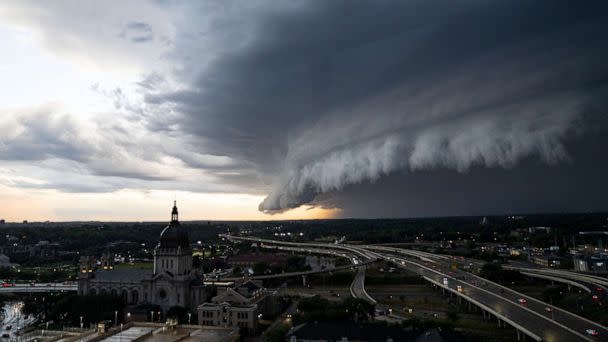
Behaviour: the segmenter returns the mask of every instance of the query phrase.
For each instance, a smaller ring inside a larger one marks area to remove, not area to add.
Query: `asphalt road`
[[[487,282],[487,285],[481,285],[483,280],[475,279],[468,273],[460,271],[453,271],[453,275],[449,275],[449,271],[440,266],[436,268],[430,267],[419,261],[397,257],[396,261],[404,268],[436,281],[442,285],[444,277],[448,277],[448,287],[457,291],[459,285],[464,295],[486,305],[498,313],[519,324],[540,337],[545,341],[579,341],[583,340],[594,341],[599,341],[608,336],[608,330],[594,325],[578,316],[562,311],[554,310],[553,315],[545,310],[548,305],[537,301],[528,299],[528,304],[518,304],[518,299],[526,296],[510,290],[505,290],[500,286]],[[598,330],[601,334],[597,338],[586,336],[585,330],[590,328]],[[558,324],[562,323],[573,331],[571,331]],[[456,277],[466,277],[467,280],[456,279]]]
[[[357,272],[350,287],[351,295],[356,298],[362,299],[372,304],[376,304],[376,300],[374,299],[366,292],[364,283],[365,277],[365,267],[360,267]]]
[[[304,249],[312,247],[333,249],[352,252],[370,260],[377,258],[394,261],[402,267],[419,274],[443,287],[443,278],[448,278],[448,287],[460,295],[486,306],[488,310],[493,310],[499,315],[522,327],[546,341],[556,342],[567,341],[597,341],[604,340],[608,334],[608,329],[604,327],[573,314],[553,308],[553,315],[545,310],[546,304],[488,281],[486,285],[480,285],[484,281],[479,279],[472,283],[457,278],[474,276],[464,271],[450,271],[449,267],[452,262],[451,257],[426,253],[417,253],[409,250],[394,251],[413,255],[421,260],[392,255],[387,251],[365,251],[369,246],[323,244],[315,243],[299,243],[257,239],[259,238],[244,238],[248,240],[272,244],[296,246]],[[599,331],[599,337],[588,336],[584,330],[591,328]],[[518,298],[529,298],[527,304],[518,304]],[[364,283],[354,285],[364,290]],[[460,285],[461,291],[457,290]]]

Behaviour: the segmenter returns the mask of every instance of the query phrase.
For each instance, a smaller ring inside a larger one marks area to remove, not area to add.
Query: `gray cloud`
[[[565,141],[587,127],[589,116],[605,115],[604,107],[590,111],[591,105],[606,94],[608,69],[603,62],[608,56],[604,35],[607,12],[603,4],[576,6],[564,1],[550,4],[532,3],[468,2],[457,7],[447,2],[412,1],[400,2],[387,1],[379,3],[359,2],[305,2],[292,7],[255,9],[256,17],[238,9],[215,23],[217,31],[227,30],[231,39],[209,59],[189,89],[148,94],[147,100],[150,105],[170,104],[179,114],[180,129],[199,138],[210,153],[230,156],[252,166],[271,187],[268,196],[260,205],[260,211],[276,212],[315,202],[319,195],[335,193],[351,185],[377,180],[397,172],[445,168],[465,172],[475,166],[513,168],[524,158],[533,157],[553,165],[571,158]],[[248,28],[239,35],[229,25],[239,18],[244,20],[238,29]]]
[[[148,23],[135,21],[127,23],[120,34],[120,37],[127,39],[134,43],[141,43],[148,42],[154,39],[154,36],[152,28]]]
[[[41,38],[50,50],[69,56],[75,55],[105,66],[105,61],[130,61],[129,66],[141,67],[143,76],[131,89],[92,87],[114,105],[114,113],[96,113],[85,128],[75,115],[59,115],[54,108],[25,113],[10,113],[12,120],[0,122],[0,159],[4,161],[35,161],[49,164],[49,174],[35,170],[47,182],[13,179],[19,187],[55,188],[66,191],[110,191],[125,188],[242,192],[267,195],[259,209],[271,214],[307,204],[342,208],[347,216],[399,215],[399,207],[417,208],[406,215],[468,212],[457,202],[451,210],[427,198],[430,210],[414,203],[427,188],[431,199],[442,195],[434,185],[463,180],[477,186],[490,184],[493,175],[521,190],[526,171],[540,161],[543,170],[561,170],[564,176],[551,182],[563,181],[573,174],[562,170],[578,164],[586,149],[572,148],[579,140],[587,140],[605,133],[608,86],[608,46],[605,35],[608,7],[597,1],[578,6],[564,0],[550,3],[531,2],[465,1],[456,6],[450,1],[394,1],[212,2],[131,4],[118,16],[111,12],[103,20],[113,23],[96,42],[98,24],[87,10],[75,24],[60,17],[69,10],[51,7],[30,18],[27,9],[16,5],[10,17],[45,26]],[[547,183],[537,202],[518,201],[539,209],[539,202],[551,203],[553,183]],[[509,200],[487,195],[486,203],[494,199],[497,206],[483,210],[508,209]],[[54,172],[74,167],[69,182]],[[379,205],[367,205],[363,192],[381,200]],[[607,143],[603,140],[590,148],[600,152]],[[476,184],[471,175],[480,175],[486,179]],[[151,42],[130,50],[132,43]],[[593,158],[583,158],[587,166]]]

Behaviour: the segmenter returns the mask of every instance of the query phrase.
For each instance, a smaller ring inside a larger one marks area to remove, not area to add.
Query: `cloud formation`
[[[0,171],[0,183],[26,188],[57,189],[61,191],[104,192],[125,189],[176,189],[200,192],[236,192],[266,196],[258,210],[276,214],[305,204],[343,208],[349,215],[363,206],[357,189],[381,189],[388,182],[404,189],[398,194],[383,190],[382,204],[397,203],[400,196],[415,198],[421,190],[406,191],[412,180],[435,174],[438,182],[478,172],[519,175],[531,159],[557,169],[578,163],[580,150],[572,147],[580,140],[588,140],[605,133],[608,86],[608,46],[605,35],[608,7],[599,1],[576,6],[566,0],[549,3],[529,2],[465,1],[456,6],[450,1],[368,1],[145,2],[124,4],[119,12],[97,5],[88,8],[63,2],[32,12],[19,1],[0,7],[0,15],[13,25],[33,29],[40,44],[52,54],[116,73],[116,84],[103,79],[87,79],[86,89],[105,101],[106,107],[85,113],[64,110],[61,105],[36,104],[30,108],[2,109],[0,125],[0,159],[12,168]],[[434,203],[432,213],[440,214],[444,208]],[[66,13],[78,19],[66,21]],[[61,176],[68,169],[70,177]]]
[[[457,8],[441,2],[388,2],[380,3],[350,2],[312,2],[305,5],[256,12],[258,16],[245,22],[250,31],[210,60],[189,89],[147,96],[149,103],[172,103],[181,115],[184,130],[205,140],[214,153],[235,156],[250,163],[272,187],[259,209],[268,212],[278,212],[313,202],[318,195],[338,191],[349,185],[372,181],[401,170],[418,171],[436,168],[449,168],[464,172],[474,166],[513,168],[522,158],[534,157],[551,164],[570,158],[564,142],[583,126],[589,105],[606,94],[606,68],[603,62],[608,56],[602,35],[606,6],[573,6],[564,2],[553,4],[471,2]],[[231,18],[249,17],[237,11]]]

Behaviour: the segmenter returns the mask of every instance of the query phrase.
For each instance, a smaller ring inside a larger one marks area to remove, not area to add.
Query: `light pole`
[[[151,311],[151,322],[154,322],[154,311]]]
[[[188,313],[188,325],[192,324],[191,323],[191,313]]]
[[[80,328],[82,332],[83,329],[83,316],[78,317],[80,318]]]
[[[121,323],[120,326],[120,336],[119,334],[120,338],[120,342],[122,342],[122,335],[123,327],[123,323]]]
[[[115,313],[115,326],[117,326],[117,315],[118,311],[113,312]]]

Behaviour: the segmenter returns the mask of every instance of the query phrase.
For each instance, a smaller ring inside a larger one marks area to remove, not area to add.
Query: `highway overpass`
[[[525,295],[461,270],[451,271],[451,263],[455,261],[453,257],[391,247],[375,246],[343,245],[280,241],[252,238],[230,237],[230,239],[257,242],[269,245],[300,247],[304,250],[311,247],[352,252],[370,261],[378,258],[395,262],[401,267],[421,275],[429,282],[445,291],[454,295],[481,309],[484,317],[495,317],[499,326],[506,324],[513,326],[518,332],[518,338],[524,334],[535,340],[542,341],[597,341],[592,337],[586,335],[585,329],[594,329],[600,332],[600,338],[608,337],[608,329],[598,324]],[[518,303],[519,298],[526,298],[527,304]],[[546,307],[551,307],[552,311],[547,311]],[[360,285],[364,290],[364,282]]]
[[[77,292],[78,288],[76,283],[63,284],[65,283],[49,283],[47,284],[37,284],[33,285],[29,284],[13,284],[10,286],[6,286],[0,287],[0,294],[19,293],[33,293],[56,292]]]

